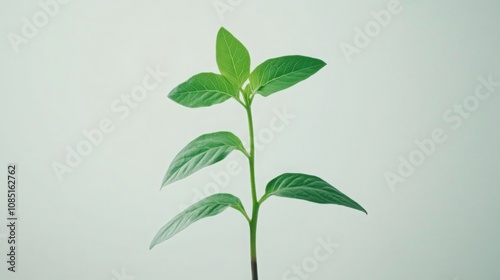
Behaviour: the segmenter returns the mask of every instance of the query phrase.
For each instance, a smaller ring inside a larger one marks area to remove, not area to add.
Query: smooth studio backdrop
[[[255,124],[260,147],[257,151],[257,181],[261,195],[267,181],[284,172],[302,172],[320,176],[367,208],[369,215],[343,207],[276,198],[268,199],[261,209],[258,242],[259,267],[261,279],[430,280],[499,280],[500,237],[500,147],[499,121],[500,117],[500,5],[498,1],[266,1],[260,0],[222,1],[43,1],[1,1],[0,40],[1,129],[0,156],[1,161],[0,224],[6,223],[7,163],[18,163],[18,240],[16,273],[7,271],[7,227],[0,226],[0,278],[8,280],[43,279],[59,280],[250,279],[247,223],[231,208],[221,215],[201,221],[150,251],[149,243],[160,227],[182,209],[205,195],[218,191],[236,194],[250,207],[247,162],[236,152],[226,160],[159,191],[161,180],[171,160],[189,141],[204,133],[228,130],[249,141],[244,111],[235,101],[203,109],[186,109],[165,97],[171,89],[198,72],[216,72],[215,41],[217,30],[223,25],[246,45],[252,57],[252,69],[268,58],[296,53],[319,58],[329,64],[314,76],[296,86],[266,98],[257,96],[254,105]],[[435,130],[441,131],[439,142],[422,149],[416,144],[432,138]],[[82,143],[99,128],[102,134],[91,146]],[[86,155],[79,158],[71,153],[79,147]],[[150,88],[140,94],[145,79]],[[330,241],[328,251],[322,244]]]

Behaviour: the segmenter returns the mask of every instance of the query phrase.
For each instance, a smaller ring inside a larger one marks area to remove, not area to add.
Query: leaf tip
[[[229,32],[226,28],[222,27],[221,26],[217,34],[217,36],[218,38],[224,34],[230,33]]]
[[[160,190],[164,187],[165,187],[173,182],[173,180],[170,180],[173,178],[165,176],[162,181],[160,188]]]
[[[170,91],[167,95],[167,98],[177,103],[178,103],[175,97],[176,94],[178,90],[178,86],[176,87]]]
[[[318,59],[320,63],[321,67],[322,68],[328,64],[324,61],[320,59]]]

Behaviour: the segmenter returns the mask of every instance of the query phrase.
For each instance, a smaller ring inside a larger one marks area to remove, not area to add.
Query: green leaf
[[[242,213],[246,213],[240,199],[230,194],[219,193],[208,197],[192,205],[176,216],[164,226],[160,229],[153,239],[150,245],[150,249],[164,241],[172,237],[198,220],[219,214],[229,207],[231,207]]]
[[[223,102],[232,97],[238,99],[239,88],[228,80],[228,79],[221,75],[213,73],[201,73],[192,77],[172,90],[168,95],[169,98],[178,103],[184,106],[192,108],[203,107],[209,106]]]
[[[231,132],[215,132],[200,136],[192,141],[184,148],[179,152],[170,165],[162,181],[162,187],[163,187],[171,183],[184,178],[207,166],[214,164],[222,160],[235,149],[240,151],[247,155],[247,153],[240,139]]]
[[[294,55],[292,56],[286,56],[270,59],[264,62],[254,69],[250,76],[250,82],[252,90],[264,96],[268,96],[273,93],[290,87],[301,81],[306,79],[318,71],[327,64],[319,59],[304,56]]]
[[[217,35],[216,46],[216,58],[219,69],[222,75],[223,75],[238,85],[239,89],[250,75],[250,56],[248,51],[242,43],[224,28],[221,27]]]
[[[297,173],[285,173],[270,181],[267,185],[265,194],[261,200],[262,201],[273,195],[278,196],[306,200],[312,202],[323,204],[335,204],[344,206],[359,210],[366,213],[366,210],[353,200],[345,195],[325,181],[318,177],[310,175]]]

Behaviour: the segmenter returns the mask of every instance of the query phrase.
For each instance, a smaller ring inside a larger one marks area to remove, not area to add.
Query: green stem
[[[246,106],[245,106],[247,114],[249,128],[250,140],[250,151],[248,159],[249,159],[250,179],[252,195],[252,215],[251,219],[249,223],[250,229],[250,244],[251,262],[252,280],[258,280],[257,261],[256,239],[257,225],[259,209],[260,204],[257,199],[255,177],[255,149],[254,136],[253,119],[251,109],[251,99],[247,99]]]

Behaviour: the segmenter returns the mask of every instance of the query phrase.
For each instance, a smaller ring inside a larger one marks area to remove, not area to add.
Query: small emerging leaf
[[[278,91],[285,89],[294,85],[301,81],[306,79],[314,74],[327,64],[319,59],[304,56],[294,55],[292,56],[285,56],[267,60],[255,68],[250,77],[250,83],[252,90],[264,96],[268,96]]]
[[[367,213],[366,210],[357,203],[320,178],[315,176],[305,174],[293,173],[285,173],[272,180],[267,184],[265,194],[262,201],[273,195],[278,196],[305,200],[316,203],[325,204],[336,204],[352,208]]]
[[[153,239],[150,245],[150,249],[162,242],[170,238],[186,228],[193,223],[201,219],[219,214],[229,207],[231,207],[243,213],[245,212],[244,208],[239,198],[238,198],[230,194],[219,193],[208,197],[192,205],[176,216],[164,226],[160,229]]]
[[[179,152],[170,165],[163,179],[162,186],[163,187],[171,183],[184,178],[207,166],[214,164],[222,160],[235,149],[239,150],[245,154],[247,153],[240,139],[231,132],[215,132],[200,136],[192,141],[184,148]]]
[[[244,45],[229,32],[222,27],[217,34],[216,47],[216,56],[217,64],[221,74],[238,85],[239,89],[250,75],[250,56],[248,51]]]
[[[225,101],[232,97],[234,98],[238,98],[239,89],[225,77],[221,75],[213,73],[201,73],[192,77],[172,90],[168,95],[169,98],[178,103],[184,106],[192,108],[211,106]]]

